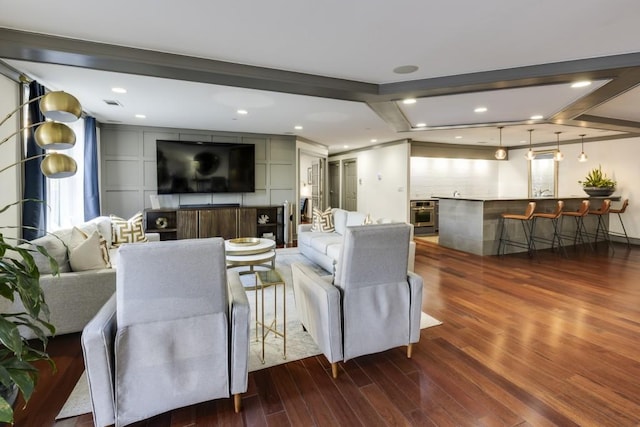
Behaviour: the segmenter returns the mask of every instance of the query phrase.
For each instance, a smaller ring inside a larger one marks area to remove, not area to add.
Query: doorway
[[[326,166],[326,158],[320,156],[311,152],[301,151],[299,155],[300,180],[299,191],[299,210],[298,223],[307,223],[311,221],[314,208],[322,209],[326,202],[325,198],[326,174],[325,170]]]
[[[336,208],[341,207],[340,202],[340,161],[333,161],[329,162],[328,169],[328,178],[329,200],[329,206]]]
[[[355,159],[343,160],[343,198],[342,208],[349,211],[357,211],[357,160]]]

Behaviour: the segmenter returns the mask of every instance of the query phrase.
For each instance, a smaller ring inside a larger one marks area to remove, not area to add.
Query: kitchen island
[[[582,200],[589,199],[591,203],[591,209],[599,208],[603,198],[574,196],[559,198],[519,198],[497,197],[458,197],[436,196],[439,200],[439,244],[446,247],[478,255],[496,255],[498,250],[500,235],[500,214],[504,212],[524,214],[529,201],[536,201],[536,212],[553,212],[556,207],[557,200],[563,200],[565,204],[564,211],[578,210]],[[525,241],[521,225],[515,221],[507,221],[506,230],[511,240]],[[553,233],[550,220],[539,220],[536,225],[535,235],[550,240]],[[575,231],[575,221],[571,218],[565,218],[562,225],[562,234],[572,236]],[[588,233],[595,233],[597,218],[588,215],[583,219]],[[508,246],[505,253],[526,252],[525,248]],[[535,247],[539,249],[549,248],[551,244],[536,242]],[[563,245],[573,245],[573,239],[563,239]],[[621,198],[613,196],[608,198],[615,201]],[[608,217],[604,222],[608,225]]]

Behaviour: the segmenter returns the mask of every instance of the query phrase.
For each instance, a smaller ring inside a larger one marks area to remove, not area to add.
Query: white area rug
[[[276,267],[286,282],[287,292],[287,325],[286,332],[287,338],[286,359],[283,358],[282,338],[270,333],[265,340],[265,363],[261,363],[261,343],[255,341],[255,291],[247,290],[247,296],[252,309],[252,321],[250,335],[249,371],[254,371],[284,363],[320,354],[319,350],[310,336],[303,329],[297,318],[292,288],[291,270],[290,265],[295,262],[302,262],[310,266],[312,264],[298,252],[297,248],[286,248],[277,250]],[[83,373],[64,406],[56,419],[61,419],[72,417],[91,412],[87,379]],[[273,310],[273,288],[265,291],[265,319],[271,318]],[[422,329],[442,324],[442,322],[422,312],[421,325]],[[253,275],[241,275],[242,281],[247,285],[254,285],[255,279]],[[278,292],[278,322],[282,321],[281,312],[281,294]],[[321,273],[329,274],[315,265],[314,267]],[[281,287],[277,287],[279,292]],[[283,327],[279,323],[279,328]]]

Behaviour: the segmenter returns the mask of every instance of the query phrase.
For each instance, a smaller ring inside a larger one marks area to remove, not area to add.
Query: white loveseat
[[[312,231],[312,224],[301,224],[298,226],[297,243],[300,253],[329,272],[333,274],[335,264],[339,258],[341,248],[345,231],[348,226],[364,225],[368,215],[354,211],[348,211],[334,207],[332,210],[335,231],[331,232]],[[408,270],[413,272],[415,257],[415,243],[413,240],[413,225],[411,230],[408,265]],[[370,226],[378,224],[393,222],[385,219],[380,219]]]
[[[34,259],[41,273],[40,282],[50,313],[50,323],[55,326],[57,335],[82,331],[85,326],[95,315],[115,291],[116,277],[114,266],[117,262],[117,253],[118,247],[113,246],[111,218],[107,216],[101,216],[76,226],[86,234],[92,234],[96,229],[106,242],[112,267],[79,271],[72,271],[69,259],[68,247],[72,234],[72,229],[63,229],[30,242],[46,248],[48,253],[58,262],[60,274],[56,276],[52,275],[48,259],[38,253],[33,253]],[[13,303],[5,298],[0,298],[0,313],[17,312],[25,311],[18,297]],[[146,239],[152,241],[159,240],[159,235],[155,233],[146,233]],[[28,338],[36,337],[28,328],[20,331]]]

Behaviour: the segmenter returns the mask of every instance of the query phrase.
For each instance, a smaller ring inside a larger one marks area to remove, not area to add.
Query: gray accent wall
[[[100,130],[101,178],[101,212],[106,215],[112,214],[127,218],[139,211],[151,207],[150,196],[157,194],[156,169],[156,140],[160,139],[254,144],[256,149],[256,193],[200,194],[191,194],[167,196],[162,198],[163,207],[174,207],[193,204],[216,204],[237,203],[244,206],[269,205],[278,205],[288,201],[295,201],[295,165],[296,139],[292,136],[239,133],[107,124],[102,124]]]

